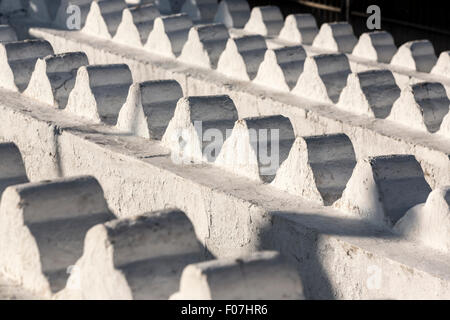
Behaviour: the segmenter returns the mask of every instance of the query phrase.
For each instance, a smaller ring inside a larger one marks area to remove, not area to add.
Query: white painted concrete
[[[304,299],[302,283],[300,277],[291,266],[286,263],[278,253],[270,251],[263,251],[254,253],[248,256],[235,258],[221,259],[198,263],[187,266],[184,270],[181,279],[179,291],[170,297],[174,300],[295,300]]]
[[[319,30],[315,19],[311,14],[291,14],[286,17],[283,28],[280,30],[279,38],[286,41],[293,42],[299,44],[304,44],[311,45]]]

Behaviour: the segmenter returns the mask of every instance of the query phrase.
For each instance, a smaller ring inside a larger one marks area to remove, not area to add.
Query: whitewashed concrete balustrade
[[[120,111],[117,123],[117,127],[121,130],[145,138],[161,140],[170,120],[172,119],[178,100],[183,97],[183,92],[179,83],[174,80],[161,80],[157,81],[150,81],[133,84],[130,88],[126,102]]]
[[[89,64],[86,54],[82,52],[73,52],[47,56],[47,57],[37,60],[36,65],[27,88],[24,92],[25,95],[50,105],[63,109],[66,107],[69,95],[75,85],[75,81],[78,68]]]
[[[286,17],[283,28],[280,30],[279,38],[288,41],[300,44],[311,45],[318,32],[317,24],[315,18],[310,14],[291,14]]]
[[[179,59],[185,63],[194,64],[201,67],[212,69],[216,69],[220,56],[225,49],[229,36],[227,28],[222,24],[207,24],[205,25],[200,25],[194,26],[190,29],[188,39],[183,48]]]
[[[102,188],[93,177],[85,176],[22,184],[8,187],[3,194],[0,209],[0,246],[2,254],[0,258],[0,271],[7,273],[11,278],[21,282],[24,287],[44,297],[48,297],[65,287],[68,276],[68,268],[73,265],[82,254],[85,233],[94,225],[108,221],[114,217],[110,212],[103,195]]]
[[[113,39],[115,41],[127,45],[140,48],[144,46],[153,28],[154,20],[161,15],[156,5],[150,4],[148,5],[138,6],[124,9],[122,15],[122,19],[117,29],[117,31]]]
[[[53,54],[53,49],[48,41],[40,40],[26,40],[16,42],[0,43],[0,86],[7,89],[17,91],[23,92],[27,87],[34,69],[37,59]]]
[[[228,28],[243,28],[248,21],[250,17],[250,8],[246,0],[222,0],[219,4],[214,20],[215,22],[224,24]]]
[[[254,300],[299,300],[304,298],[302,282],[299,276],[293,268],[285,262],[283,258],[276,252],[266,251],[261,252],[257,252],[248,256],[236,258],[227,258],[192,264],[186,267],[183,272],[180,283],[180,290],[170,297],[174,300],[245,300],[249,299]]]
[[[75,85],[69,96],[66,111],[98,123],[103,122],[110,124],[116,124],[119,113],[121,108],[126,101],[129,89],[133,82],[131,72],[128,66],[123,64],[113,64],[111,65],[91,65],[82,67],[78,69]]]

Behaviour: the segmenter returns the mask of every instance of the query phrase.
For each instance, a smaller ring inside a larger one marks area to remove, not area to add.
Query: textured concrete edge
[[[209,165],[191,166],[178,166],[172,163],[167,151],[155,142],[135,137],[121,136],[116,130],[100,125],[90,125],[62,112],[24,98],[17,94],[2,90],[4,100],[0,105],[0,122],[10,124],[0,128],[0,140],[15,142],[22,150],[28,174],[33,180],[46,179],[50,176],[65,176],[87,174],[95,176],[103,187],[108,204],[119,217],[132,216],[168,207],[177,207],[186,212],[194,224],[197,235],[212,254],[220,257],[233,256],[266,249],[278,249],[289,257],[296,265],[305,284],[307,298],[356,298],[449,298],[450,268],[446,256],[404,240],[385,230],[378,230],[357,220],[349,219],[330,209],[317,206],[264,185],[231,175],[225,177],[222,171]],[[372,266],[379,267],[384,277],[380,288],[373,290],[367,283]]]
[[[68,32],[46,29],[30,29],[31,34],[48,40],[53,46],[56,52],[77,51],[84,51],[88,56],[91,64],[100,63],[125,63],[129,65],[135,81],[162,79],[176,79],[182,87],[185,95],[197,95],[228,94],[233,99],[241,117],[281,114],[290,118],[296,134],[302,136],[329,133],[346,133],[352,141],[358,159],[370,156],[392,154],[414,154],[424,170],[427,181],[433,188],[450,184],[450,145],[448,139],[412,130],[381,119],[370,119],[341,111],[332,105],[320,104],[288,94],[275,91],[250,83],[235,81],[211,71],[206,71],[186,65],[172,59],[156,56],[144,51],[121,46],[115,43],[91,38],[77,32]]]

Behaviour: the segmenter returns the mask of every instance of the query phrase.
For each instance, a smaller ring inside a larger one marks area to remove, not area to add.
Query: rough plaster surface
[[[277,252],[266,251],[254,253],[250,256],[215,260],[190,265],[185,268],[181,278],[179,291],[170,297],[174,300],[262,300],[271,299],[284,300],[288,299],[297,300],[304,298],[302,285],[299,276],[291,266],[285,262]]]
[[[8,42],[17,41],[17,36],[15,31],[11,26],[7,25],[0,25],[0,42]]]
[[[343,218],[341,212],[310,203],[297,196],[291,196],[268,185],[253,182],[231,174],[225,176],[223,171],[210,165],[177,165],[172,162],[167,150],[152,141],[121,135],[110,127],[89,124],[48,106],[24,99],[16,94],[2,90],[3,99],[1,105],[0,119],[2,123],[10,123],[12,129],[0,132],[0,138],[13,141],[20,146],[27,170],[32,180],[46,178],[55,173],[66,176],[84,174],[94,175],[102,184],[108,204],[119,217],[133,216],[163,208],[178,207],[186,213],[193,223],[198,239],[217,257],[236,256],[260,250],[278,250],[294,264],[303,281],[305,298],[373,299],[382,298],[449,298],[448,258],[415,242],[404,240],[388,230],[379,229],[360,220]],[[375,265],[381,272],[381,285],[377,289],[367,285]],[[57,154],[53,149],[56,142]],[[23,133],[32,130],[28,135]]]
[[[73,265],[81,254],[85,234],[89,228],[96,224],[107,221],[113,217],[109,210],[104,198],[102,189],[96,180],[91,177],[80,177],[16,185],[9,187],[4,191],[0,206],[0,222],[1,236],[0,247],[3,254],[0,263],[0,270],[29,290],[44,297],[49,297],[55,292],[64,288],[68,274],[66,270],[69,266]]]
[[[70,33],[45,29],[31,29],[33,34],[48,39],[59,52],[84,50],[87,54],[91,63],[120,62],[128,63],[136,81],[163,79],[176,79],[182,87],[185,94],[205,95],[210,94],[228,94],[234,101],[241,117],[281,114],[290,117],[296,134],[304,136],[328,133],[344,133],[352,140],[358,160],[368,156],[392,154],[413,154],[420,163],[425,173],[426,180],[433,188],[448,185],[450,181],[450,146],[447,141],[438,135],[425,134],[391,122],[354,115],[341,111],[333,105],[315,102],[309,99],[273,91],[267,88],[263,89],[252,83],[245,83],[229,79],[210,71],[205,71],[142,51],[129,49],[123,50],[108,41],[93,40],[79,33]],[[409,78],[420,79],[431,79],[425,74],[402,69],[401,73]],[[360,65],[369,65],[373,62],[361,61]],[[383,68],[395,68],[390,65],[382,64]],[[401,72],[396,67],[395,72]],[[357,58],[350,57],[353,61]]]
[[[424,178],[424,174],[419,164],[413,156],[405,155],[390,155],[386,156],[372,157],[358,162],[346,186],[341,198],[333,204],[335,207],[356,217],[362,218],[375,224],[391,226],[406,214],[407,210],[420,203],[424,203],[428,195],[432,190]]]
[[[33,72],[26,90],[24,91],[24,95],[28,96],[42,102],[62,109],[66,107],[69,95],[74,88],[77,71],[81,66],[87,66],[89,62],[86,55],[82,52],[73,52],[47,56],[47,57],[37,60],[35,68]]]
[[[89,230],[86,236],[83,253],[80,259],[76,263],[68,281],[69,285],[63,291],[58,293],[57,298],[64,299],[112,299],[116,300],[131,299],[168,299],[177,289],[181,272],[186,265],[204,260],[204,250],[197,239],[192,224],[183,212],[175,210],[160,211],[131,218],[119,219],[97,225]]]

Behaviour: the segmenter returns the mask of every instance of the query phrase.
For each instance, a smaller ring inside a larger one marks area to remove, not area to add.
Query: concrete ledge
[[[298,300],[304,298],[301,280],[295,270],[285,263],[285,262],[278,253],[269,251],[254,253],[248,256],[232,259],[222,259],[188,265],[184,270],[180,282],[180,290],[170,297],[174,300],[269,300],[283,300],[287,299]]]

